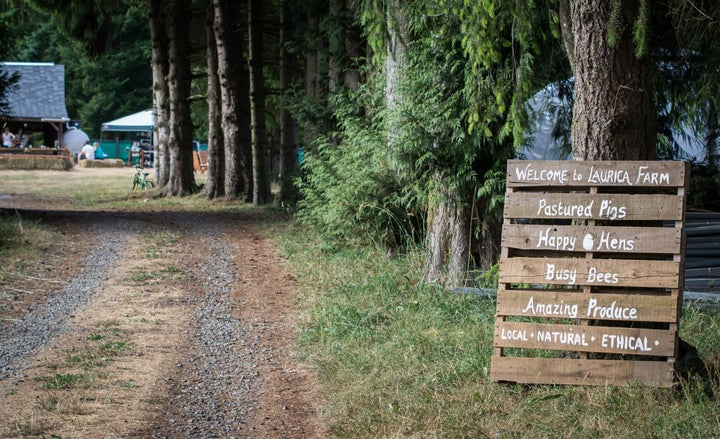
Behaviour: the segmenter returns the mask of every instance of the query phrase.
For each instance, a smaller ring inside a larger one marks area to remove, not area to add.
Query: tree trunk
[[[329,9],[327,19],[330,23],[327,27],[328,55],[328,91],[330,94],[335,93],[340,89],[341,75],[344,68],[344,25],[342,5],[341,0],[329,0]]]
[[[394,107],[395,96],[399,75],[403,67],[403,59],[405,52],[405,47],[401,37],[405,33],[404,26],[404,18],[401,13],[398,0],[393,0],[386,11],[387,17],[389,33],[389,39],[387,47],[387,55],[385,64],[386,78],[386,84],[385,97],[386,105],[390,108]]]
[[[217,73],[218,65],[214,28],[214,6],[212,0],[208,0],[206,11],[206,34],[207,46],[206,50],[207,64],[207,93],[208,115],[208,143],[207,176],[204,191],[208,198],[216,198],[225,195],[224,184],[225,163],[224,156],[224,146],[222,132],[222,121],[220,87]]]
[[[656,157],[656,142],[657,120],[650,75],[651,65],[648,55],[638,58],[635,54],[632,31],[639,7],[638,0],[624,0],[618,3],[618,18],[617,29],[609,29],[612,2],[604,0],[570,0],[570,16],[574,51],[571,57],[575,79],[572,135],[573,157],[577,160],[650,160]],[[611,47],[608,41],[608,31],[616,32],[618,36],[617,43]]]
[[[278,203],[288,202],[293,203],[297,200],[297,192],[293,181],[297,168],[297,153],[295,145],[295,124],[287,107],[288,93],[292,78],[292,73],[295,69],[294,57],[288,51],[286,46],[291,35],[293,27],[288,14],[286,4],[282,2],[280,16],[280,90],[281,96],[280,129],[279,186]]]
[[[344,82],[346,87],[351,90],[358,91],[360,84],[360,73],[359,66],[353,65],[351,63],[358,63],[365,54],[365,49],[366,45],[362,37],[362,30],[355,24],[353,20],[347,19],[345,29],[345,46],[346,56],[350,59],[350,65],[345,66]],[[346,14],[353,18],[357,12],[355,9],[354,4],[351,0],[346,0]]]
[[[152,55],[152,62],[154,115],[153,146],[155,153],[156,182],[158,187],[164,187],[169,182],[169,156],[168,151],[169,127],[168,122],[169,106],[167,76],[169,67],[167,58],[168,48],[167,34],[168,30],[164,17],[166,16],[163,0],[150,0],[148,4],[149,22],[151,35]]]
[[[245,69],[242,60],[242,42],[244,38],[236,5],[230,0],[213,0],[215,16],[214,29],[218,61],[218,74],[221,98],[222,128],[224,142],[225,162],[225,193],[228,198],[235,199],[247,190],[245,158],[241,141],[242,126],[240,119],[240,108],[243,104],[245,94],[242,89],[241,78]]]
[[[253,190],[253,205],[257,206],[265,204],[271,201],[271,196],[267,155],[268,153],[265,114],[265,93],[263,67],[264,49],[263,41],[262,8],[262,0],[249,0],[248,26],[249,32],[249,61],[250,83],[250,99],[252,146]]]
[[[396,104],[401,98],[397,93],[397,86],[399,82],[400,75],[404,68],[405,44],[403,37],[407,35],[405,20],[400,6],[400,0],[392,0],[387,7],[386,14],[386,18],[389,35],[385,64],[386,83],[385,88],[385,104],[388,112],[392,113],[397,106]],[[398,132],[402,127],[389,125],[388,128],[388,144],[391,145],[396,137]]]
[[[706,157],[705,161],[710,169],[716,169],[718,164],[718,140],[720,137],[720,128],[718,125],[718,112],[716,107],[712,100],[708,101],[707,117],[706,115],[707,125],[705,139],[705,149]]]
[[[447,286],[464,286],[469,258],[470,216],[470,210],[464,202],[457,190],[452,193],[446,194],[437,192],[430,197],[430,203],[431,207],[428,212],[428,226],[426,240],[428,255],[423,273],[423,282],[438,282]]]
[[[175,196],[184,196],[196,191],[194,180],[192,153],[192,134],[193,128],[189,104],[189,99],[191,83],[189,28],[189,4],[184,0],[172,0],[172,6],[169,15],[170,26],[169,55],[169,72],[168,76],[170,109],[169,117],[170,131],[168,148],[170,165],[169,170],[169,180],[164,190],[166,195]]]
[[[305,51],[305,90],[306,98],[311,105],[319,105],[321,101],[322,95],[321,81],[325,82],[326,78],[322,76],[321,60],[322,46],[320,42],[321,39],[319,26],[320,6],[311,1],[311,5],[307,15],[307,25],[306,35],[309,35]],[[319,128],[314,120],[310,119],[304,123],[302,134],[302,143],[307,149],[316,139]]]
[[[426,247],[427,245],[427,257],[422,279],[426,283],[438,282],[447,286],[463,286],[469,256],[470,212],[467,194],[461,193],[459,187],[452,188],[449,182],[444,180],[438,175],[439,182],[435,191],[429,194],[428,201]],[[404,98],[397,87],[402,74],[405,74],[406,64],[406,40],[409,36],[400,0],[394,0],[387,6],[386,18],[389,35],[385,68],[386,76],[385,99],[387,110],[391,114]],[[395,140],[405,127],[392,122],[394,118],[389,116],[390,123],[387,128],[389,148],[392,148]]]

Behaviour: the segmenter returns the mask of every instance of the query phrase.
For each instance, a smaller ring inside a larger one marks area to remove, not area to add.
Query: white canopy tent
[[[125,116],[121,118],[108,122],[103,123],[101,127],[101,132],[109,131],[132,132],[152,131],[154,124],[154,116],[152,110],[145,110],[140,112]]]
[[[106,153],[111,157],[118,158],[131,162],[130,155],[136,156],[133,151],[138,147],[145,151],[140,157],[147,156],[149,161],[152,162],[152,144],[151,140],[154,123],[154,115],[152,110],[146,110],[131,114],[112,121],[102,123],[101,128],[101,144]],[[109,141],[104,140],[105,137],[114,137],[114,145]],[[114,135],[106,136],[107,132],[114,132]],[[130,136],[120,134],[126,133]],[[122,138],[126,140],[119,140]]]

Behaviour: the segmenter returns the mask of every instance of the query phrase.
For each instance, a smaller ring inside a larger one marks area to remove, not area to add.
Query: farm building
[[[0,68],[12,75],[17,73],[19,77],[19,82],[16,88],[9,93],[8,98],[11,116],[3,121],[3,126],[9,128],[12,133],[18,134],[16,147],[47,147],[62,146],[63,135],[70,120],[66,107],[65,94],[65,66],[51,63],[0,62]]]

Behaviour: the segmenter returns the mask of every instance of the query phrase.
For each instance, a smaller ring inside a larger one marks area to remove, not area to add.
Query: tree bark
[[[327,20],[331,23],[327,27],[328,55],[328,92],[332,94],[339,90],[341,81],[341,74],[344,68],[345,49],[344,46],[344,27],[343,12],[341,0],[328,0],[329,8]]]
[[[262,0],[248,0],[249,11],[248,16],[249,44],[250,99],[252,144],[253,192],[253,205],[257,206],[265,204],[271,201],[271,196],[267,155],[268,154],[265,113],[265,93],[263,67],[263,57],[264,59]]]
[[[239,26],[240,20],[236,5],[230,0],[213,0],[215,21],[214,29],[218,60],[218,74],[221,96],[222,129],[225,149],[225,178],[224,183],[226,196],[231,199],[235,199],[241,196],[247,189],[245,157],[243,150],[242,139],[241,109],[247,94],[242,88],[242,76],[245,71],[241,49],[244,38],[243,27]]]
[[[450,287],[464,285],[469,261],[470,210],[456,190],[451,193],[444,193],[436,192],[430,196],[431,207],[428,212],[428,229],[426,240],[428,255],[423,273],[423,281],[428,283],[437,282]]]
[[[345,47],[346,55],[350,61],[345,67],[344,82],[346,87],[353,91],[358,91],[360,84],[360,75],[359,66],[352,64],[359,63],[361,58],[365,55],[365,51],[366,45],[362,37],[362,30],[355,24],[353,20],[346,19],[345,32]],[[354,4],[351,0],[346,0],[346,9],[345,13],[351,17],[357,13]]]
[[[707,125],[705,139],[704,143],[706,156],[705,161],[710,169],[716,169],[718,164],[718,140],[720,137],[720,128],[718,122],[718,111],[713,101],[709,101],[707,108],[707,117],[706,115]]]
[[[148,0],[149,23],[151,35],[153,90],[152,88],[154,106],[153,111],[154,115],[153,146],[155,153],[154,163],[156,171],[156,182],[158,187],[164,187],[169,182],[169,156],[168,151],[169,127],[168,122],[169,106],[167,76],[169,68],[167,56],[168,48],[167,34],[168,30],[164,17],[166,16],[163,0]]]
[[[400,0],[392,0],[387,7],[386,14],[386,18],[389,35],[385,64],[386,83],[385,86],[385,104],[389,114],[396,109],[396,104],[401,98],[397,93],[397,86],[399,82],[401,72],[403,71],[405,63],[404,59],[406,51],[403,37],[407,35],[405,20],[401,7]],[[391,146],[397,136],[397,132],[403,127],[389,125],[388,128],[388,144]]]
[[[169,117],[170,133],[168,145],[169,159],[169,180],[164,190],[166,195],[173,196],[182,196],[191,194],[196,190],[194,178],[192,155],[192,134],[193,128],[189,104],[189,99],[191,83],[189,28],[189,5],[186,0],[172,0],[172,6],[169,14],[170,28],[169,53],[169,72],[168,76],[170,109]]]
[[[297,152],[295,143],[295,124],[290,112],[287,108],[288,93],[295,65],[293,56],[287,49],[288,38],[292,35],[293,26],[288,13],[284,1],[281,5],[280,20],[280,91],[281,95],[280,126],[279,187],[278,203],[294,203],[298,197],[293,180],[297,169]]]
[[[470,209],[465,201],[470,198],[460,193],[458,188],[453,188],[438,175],[437,189],[428,195],[427,232],[426,237],[427,257],[422,278],[423,282],[430,283],[438,282],[447,286],[461,286],[464,282],[469,255]],[[386,79],[385,96],[387,111],[392,114],[403,99],[398,87],[400,76],[406,72],[406,40],[409,36],[400,0],[394,0],[387,6],[386,17],[389,36],[385,66]],[[405,127],[392,123],[387,128],[389,149]],[[389,117],[390,122],[395,118]]]
[[[609,29],[611,2],[603,0],[570,0],[570,15],[573,40],[571,60],[575,79],[572,135],[573,157],[577,160],[653,160],[656,155],[656,142],[657,120],[650,74],[651,64],[648,56],[636,57],[632,34],[633,25],[639,7],[638,0],[624,0],[619,3],[618,24],[617,29]],[[617,42],[612,48],[608,41],[608,31],[617,32],[618,36]]]
[[[308,103],[313,106],[320,105],[323,93],[321,83],[327,82],[322,73],[322,49],[319,18],[318,17],[325,13],[318,1],[309,2],[306,25],[307,29],[305,33],[307,36],[305,51],[305,93]],[[308,118],[303,125],[302,138],[302,143],[306,148],[310,146],[317,137],[317,133],[319,128],[316,120]]]
[[[207,176],[204,191],[206,196],[211,199],[225,195],[224,182],[225,165],[224,154],[224,146],[222,132],[221,94],[217,72],[218,67],[217,48],[215,43],[214,22],[214,6],[212,0],[208,0],[206,10],[206,29],[207,87],[208,123],[208,145]]]

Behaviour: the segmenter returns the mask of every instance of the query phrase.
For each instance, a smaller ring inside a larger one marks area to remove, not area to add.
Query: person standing
[[[8,127],[5,127],[5,128],[2,134],[2,143],[3,147],[7,147],[9,148],[13,146],[13,142],[15,138],[15,134],[11,133]]]

